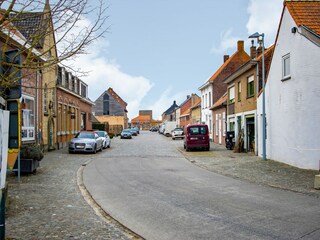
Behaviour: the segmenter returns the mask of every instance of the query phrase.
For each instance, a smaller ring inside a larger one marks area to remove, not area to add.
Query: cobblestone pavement
[[[314,190],[314,183],[315,175],[319,174],[319,171],[309,170],[305,170],[294,167],[278,162],[270,160],[265,161],[251,153],[235,153],[231,150],[227,150],[225,146],[211,143],[211,151],[208,152],[204,151],[196,151],[186,152],[183,148],[182,140],[180,143],[176,143],[178,149],[188,160],[201,167],[213,172],[239,179],[259,184],[306,194],[320,198],[320,190]]]
[[[25,240],[30,239],[95,239],[135,239],[129,234],[118,224],[109,219],[105,220],[96,214],[95,210],[85,200],[77,183],[77,173],[83,164],[92,158],[94,154],[68,154],[66,149],[47,153],[41,162],[36,174],[22,175],[20,186],[15,175],[9,175],[7,179],[9,184],[7,209],[6,214],[6,239],[21,239]],[[98,154],[103,154],[108,149],[103,152]]]
[[[107,216],[93,203],[81,187],[81,168],[96,155],[89,154],[68,154],[66,149],[47,153],[41,162],[36,174],[23,175],[19,186],[16,176],[10,174],[7,178],[9,186],[6,216],[6,239],[30,239],[34,240],[47,239],[139,239],[135,235]],[[201,167],[220,174],[259,184],[266,185],[310,195],[314,197],[320,198],[320,190],[313,190],[314,177],[319,171],[303,170],[270,160],[264,161],[260,158],[251,154],[243,153],[234,153],[223,146],[212,144],[210,152],[193,151],[186,153],[181,140],[174,140],[158,135],[173,143],[177,148],[188,160]],[[116,138],[112,144],[116,144]]]

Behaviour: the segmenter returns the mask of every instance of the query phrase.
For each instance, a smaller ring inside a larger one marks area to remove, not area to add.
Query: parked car
[[[132,139],[132,134],[130,130],[128,129],[124,129],[123,131],[122,129],[121,135],[121,139]]]
[[[86,131],[82,131],[78,133],[77,133],[75,137],[69,141],[69,153],[82,152],[90,152],[95,153],[99,150],[102,151],[103,145],[103,140],[101,137],[100,138],[96,132]]]
[[[135,128],[132,128],[136,130],[139,135],[140,133],[139,129],[140,131],[139,127],[133,127]]]
[[[187,152],[191,149],[204,149],[207,151],[211,150],[210,149],[210,142],[208,126],[204,124],[190,124],[192,125],[187,125],[185,134],[184,143],[184,150],[185,148]]]
[[[132,136],[137,136],[138,135],[137,130],[133,128],[132,128],[127,129],[131,132]]]
[[[95,131],[99,136],[100,137],[103,139],[103,146],[104,150],[106,148],[110,148],[111,144],[111,140],[107,132],[105,131]]]
[[[177,138],[184,138],[184,133],[182,128],[176,127],[178,128],[173,129],[171,133],[173,141],[174,140]]]

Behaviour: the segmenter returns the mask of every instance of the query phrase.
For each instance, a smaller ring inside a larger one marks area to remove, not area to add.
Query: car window
[[[175,128],[174,131],[183,131],[183,129],[181,128]]]
[[[97,133],[99,137],[104,137],[105,136],[104,132],[95,132]]]
[[[207,132],[206,127],[201,127],[198,126],[194,127],[190,127],[189,130],[190,135],[206,134]]]
[[[95,137],[94,133],[81,132],[79,133],[74,137],[77,138],[85,138],[94,139]]]

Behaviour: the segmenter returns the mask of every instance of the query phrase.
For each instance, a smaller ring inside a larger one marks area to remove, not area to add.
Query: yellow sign
[[[7,165],[8,165],[10,170],[12,171],[13,168],[18,156],[19,150],[20,149],[8,149],[8,158]]]

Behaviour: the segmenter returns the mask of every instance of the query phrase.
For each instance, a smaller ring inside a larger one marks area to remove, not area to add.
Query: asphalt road
[[[110,151],[109,150],[97,155],[86,167],[83,174],[84,185],[98,204],[109,214],[121,223],[146,239],[308,239],[320,239],[320,199],[300,194],[257,185],[219,175],[200,168],[187,161],[176,148],[183,141],[175,141],[155,133],[142,131],[140,135],[131,140],[123,139],[113,139]]]

